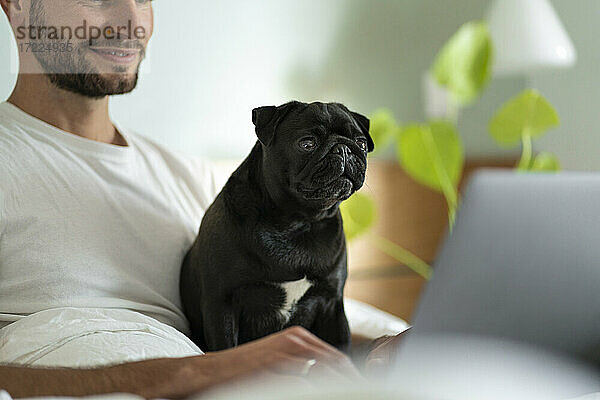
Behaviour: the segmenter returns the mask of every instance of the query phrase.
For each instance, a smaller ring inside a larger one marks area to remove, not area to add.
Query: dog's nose
[[[339,154],[344,156],[351,150],[344,144],[337,144],[333,147],[332,152],[334,154]]]

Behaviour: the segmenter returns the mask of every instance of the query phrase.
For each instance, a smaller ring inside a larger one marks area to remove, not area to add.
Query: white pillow
[[[410,326],[407,322],[402,319],[362,302],[345,297],[344,300],[344,307],[349,324],[351,333],[355,335],[359,335],[370,339],[374,339],[383,336],[388,335],[392,336],[407,330]]]

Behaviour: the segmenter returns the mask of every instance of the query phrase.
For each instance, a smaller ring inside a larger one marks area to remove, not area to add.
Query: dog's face
[[[261,107],[253,110],[253,119],[258,137],[263,149],[263,171],[265,182],[271,194],[283,201],[292,199],[296,202],[313,209],[327,209],[348,198],[363,185],[367,163],[367,153],[373,150],[374,145],[369,133],[369,120],[360,114],[352,112],[340,103],[312,103],[290,102],[278,107]]]

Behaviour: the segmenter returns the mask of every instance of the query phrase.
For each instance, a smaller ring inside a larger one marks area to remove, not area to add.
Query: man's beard
[[[48,51],[32,52],[42,67],[51,84],[59,88],[91,98],[100,98],[110,95],[122,94],[131,92],[137,85],[140,64],[145,54],[144,47],[134,40],[114,40],[102,42],[108,46],[140,49],[140,58],[135,73],[127,73],[128,66],[113,66],[111,71],[101,72],[93,65],[84,58],[89,46],[89,40],[73,44],[73,51]],[[41,8],[41,1],[32,2],[32,8],[30,16],[30,24],[34,26],[46,26],[44,12]],[[43,37],[36,41],[42,49],[66,48],[68,42],[64,40],[56,40]],[[97,40],[94,45],[98,44]]]
[[[108,95],[112,95],[123,94],[131,92],[137,85],[139,65],[138,68],[134,74],[126,73],[115,68],[115,73],[99,73],[84,59],[80,53],[82,48],[80,47],[72,53],[65,52],[52,54],[41,52],[36,52],[35,55],[45,72],[45,76],[49,79],[50,83],[61,89],[80,94],[87,97],[94,98],[101,98]]]

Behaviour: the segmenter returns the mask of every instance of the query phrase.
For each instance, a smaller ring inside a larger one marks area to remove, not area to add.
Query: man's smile
[[[88,47],[91,51],[97,54],[101,57],[110,61],[123,64],[129,64],[137,60],[138,55],[141,51],[138,49],[133,49],[114,47]]]

